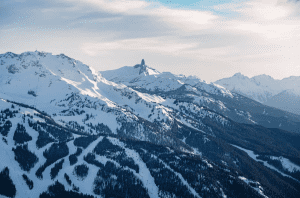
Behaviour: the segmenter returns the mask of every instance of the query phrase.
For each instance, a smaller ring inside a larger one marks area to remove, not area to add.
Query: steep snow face
[[[12,53],[8,53],[0,55],[0,69],[1,97],[7,99],[14,100],[39,107],[49,104],[51,100],[56,99],[56,100],[63,99],[67,93],[78,92],[85,95],[89,95],[95,97],[100,95],[95,90],[95,83],[99,77],[93,69],[82,63],[66,56],[62,54],[55,56],[50,53],[39,52],[28,52],[17,55]]]
[[[249,78],[245,76],[240,73],[236,73],[233,77],[221,79],[215,82],[215,83],[225,87],[230,90],[255,100],[261,103],[291,112],[293,113],[300,114],[298,106],[300,99],[300,77],[295,77],[295,76],[278,80],[273,79],[271,76],[266,75],[262,75],[256,76]]]

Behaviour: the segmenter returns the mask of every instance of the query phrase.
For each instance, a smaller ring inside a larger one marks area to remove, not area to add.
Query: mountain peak
[[[260,74],[262,75],[258,75],[251,78],[251,79],[258,80],[266,79],[270,80],[274,80],[274,78],[270,76],[265,74]]]
[[[85,90],[93,85],[93,83],[97,81],[98,77],[94,69],[80,62],[70,58],[62,54],[58,55],[52,55],[51,53],[35,51],[30,51],[19,54],[16,54],[9,52],[0,55],[0,82],[2,85],[1,90],[8,97],[15,98],[12,96],[17,89],[18,90],[18,94],[24,96],[25,101],[29,93],[34,92],[40,97],[46,99],[48,98],[47,93],[48,90],[55,90],[59,96],[65,95],[67,89],[70,90]],[[63,88],[66,89],[61,92],[56,90]],[[4,83],[7,86],[3,86]]]
[[[247,77],[242,74],[240,73],[242,72],[239,72],[233,75],[235,77],[241,78],[245,78]]]
[[[154,69],[150,67],[145,64],[145,60],[143,59],[142,58],[141,64],[136,64],[134,67],[134,69],[139,69],[138,73],[139,75],[143,74],[147,76],[149,75],[158,74],[160,73]]]
[[[148,71],[147,70],[147,65],[146,67],[144,59],[142,59],[141,64],[137,64],[133,67],[136,68],[140,68],[139,73],[140,74],[145,73],[145,75],[149,75]]]

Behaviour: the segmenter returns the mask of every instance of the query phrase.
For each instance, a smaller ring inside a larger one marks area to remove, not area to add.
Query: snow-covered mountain
[[[151,68],[144,64],[138,64],[133,67],[128,67],[126,66],[116,70],[104,71],[99,72],[102,77],[119,84],[123,84],[137,91],[144,93],[162,97],[168,100],[173,99],[180,106],[180,103],[189,103],[210,109],[238,122],[253,124],[259,124],[268,127],[278,127],[279,125],[284,129],[300,132],[298,127],[300,127],[299,123],[300,121],[298,116],[266,106],[248,99],[217,84],[213,83],[209,84],[194,76],[175,75],[168,72],[161,73]],[[295,122],[295,129],[289,122],[291,121]],[[152,71],[145,73],[140,71]],[[165,104],[161,100],[160,104]],[[121,75],[125,73],[127,75]]]
[[[285,78],[281,80],[277,80],[267,75],[262,75],[256,76],[249,78],[245,76],[240,73],[236,73],[233,77],[221,79],[215,82],[215,83],[220,85],[234,92],[238,93],[255,100],[263,104],[277,108],[297,114],[300,114],[300,106],[299,108],[300,100],[300,77],[293,76],[288,78]]]
[[[164,92],[176,90],[186,84],[189,85],[189,89],[192,91],[196,91],[197,88],[209,93],[214,94],[220,94],[225,95],[229,97],[233,97],[231,93],[227,90],[220,86],[213,84],[208,84],[204,81],[195,76],[189,76],[187,77],[183,75],[176,75],[169,72],[160,72],[146,65],[144,59],[143,59],[141,63],[131,67],[126,66],[119,69],[113,70],[103,71],[99,72],[103,77],[109,80],[117,83],[121,83],[127,86],[133,87],[136,89],[140,88],[145,89],[149,91],[154,91],[159,92],[164,91]]]
[[[84,197],[154,197],[222,197],[226,196],[236,197],[240,194],[255,197],[264,197],[264,189],[259,182],[248,179],[224,165],[212,164],[201,156],[189,153],[180,153],[170,148],[143,142],[105,135],[91,136],[77,135],[65,129],[48,122],[46,117],[33,109],[1,100],[0,107],[6,109],[1,111],[1,133],[0,154],[1,158],[0,167],[0,179],[1,183],[0,194],[6,197]]]
[[[277,195],[275,197],[297,197],[300,193],[299,160],[300,152],[299,143],[300,116],[263,105],[214,83],[209,84],[197,78],[157,71],[147,66],[144,61],[132,67],[124,67],[116,70],[97,72],[92,68],[67,56],[35,51],[19,54],[7,53],[0,55],[0,108],[1,156],[8,156],[0,161],[0,182],[5,181],[11,191],[0,190],[0,194],[10,197],[15,193],[16,197],[49,197],[60,192],[67,196],[82,197],[86,195],[108,197],[196,197],[260,197]],[[286,162],[293,165],[296,169],[285,168]]]

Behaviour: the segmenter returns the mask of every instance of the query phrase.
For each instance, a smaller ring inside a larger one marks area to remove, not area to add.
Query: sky
[[[147,65],[161,72],[168,71],[175,74],[194,75],[208,82],[212,82],[222,78],[229,77],[239,72],[249,77],[262,74],[269,75],[276,79],[280,79],[291,76],[300,76],[300,1],[294,0],[201,0],[143,0],[51,0],[47,1],[33,0],[0,0],[0,55],[7,52],[20,53],[34,50],[49,52],[55,55],[61,53],[78,60],[100,71],[116,69],[125,66],[133,66],[144,59]]]

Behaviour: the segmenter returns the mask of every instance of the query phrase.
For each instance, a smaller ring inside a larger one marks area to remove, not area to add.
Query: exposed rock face
[[[9,66],[8,65],[8,69],[7,67],[9,73],[15,74],[15,73],[19,72],[19,69],[13,64]]]
[[[147,65],[146,67],[144,59],[142,59],[141,64],[138,64],[134,66],[134,68],[138,68],[139,70],[139,74],[149,75],[149,72],[147,70]]]

